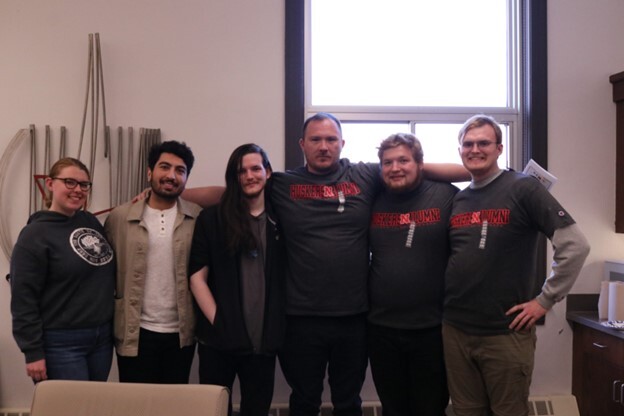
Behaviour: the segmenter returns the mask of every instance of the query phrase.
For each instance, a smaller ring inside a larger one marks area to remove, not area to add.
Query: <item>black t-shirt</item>
[[[372,257],[369,282],[371,308],[368,319],[372,324],[402,329],[419,329],[433,327],[441,323],[445,271],[449,253],[449,248],[447,226],[451,211],[452,201],[458,189],[450,184],[424,180],[415,190],[402,193],[382,192],[374,203],[370,227],[370,244]]]
[[[451,253],[445,278],[446,290],[443,320],[469,333],[484,335],[504,334],[509,332],[508,326],[513,318],[504,314],[512,306],[531,300],[539,294],[545,277],[543,272],[537,272],[537,243],[540,232],[551,239],[555,230],[570,225],[575,222],[556,200],[536,179],[516,172],[506,171],[485,187],[477,189],[468,188],[458,193],[454,200],[450,228]]]
[[[365,312],[368,308],[366,279],[368,274],[369,256],[367,235],[373,198],[382,189],[378,164],[351,164],[347,159],[341,159],[339,170],[327,175],[316,175],[309,173],[305,167],[283,173],[274,173],[271,180],[270,197],[284,231],[288,260],[287,283],[287,313],[295,315],[320,316],[346,316]]]

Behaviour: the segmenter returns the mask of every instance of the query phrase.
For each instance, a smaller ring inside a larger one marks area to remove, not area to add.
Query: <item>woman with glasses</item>
[[[10,271],[12,296],[11,307],[14,339],[25,356],[27,374],[35,383],[47,379],[65,379],[106,381],[111,367],[113,347],[112,336],[113,301],[116,269],[111,245],[105,240],[103,227],[94,215],[84,210],[91,185],[89,171],[83,163],[74,158],[62,158],[53,165],[45,182],[49,194],[46,199],[49,209],[32,214],[19,236],[12,253]]]

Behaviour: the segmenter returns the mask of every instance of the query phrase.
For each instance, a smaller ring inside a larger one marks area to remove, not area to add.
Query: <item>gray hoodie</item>
[[[14,338],[29,363],[44,358],[43,332],[47,329],[72,329],[96,327],[113,320],[113,300],[115,280],[115,265],[112,248],[105,239],[102,225],[92,214],[80,210],[71,217],[52,211],[40,211],[31,216],[19,236],[12,254],[10,269],[11,283],[11,307]]]

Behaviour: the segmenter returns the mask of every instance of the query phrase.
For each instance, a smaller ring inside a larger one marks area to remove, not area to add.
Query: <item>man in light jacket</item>
[[[147,198],[134,203],[129,202],[113,210],[104,224],[107,236],[116,253],[117,269],[114,334],[120,382],[133,382],[179,384],[188,383],[190,370],[195,350],[194,330],[195,320],[192,296],[188,286],[187,268],[195,222],[201,207],[178,198],[184,189],[194,161],[192,151],[183,143],[168,141],[153,146],[149,152],[147,176],[151,189]]]

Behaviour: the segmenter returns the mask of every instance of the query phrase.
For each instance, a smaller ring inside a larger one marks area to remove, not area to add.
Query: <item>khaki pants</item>
[[[444,354],[447,371],[449,389],[453,408],[457,416],[481,416],[485,415],[506,416],[519,416],[528,415],[528,398],[534,362],[534,354],[536,342],[535,327],[528,331],[514,332],[504,335],[484,336],[468,334],[448,324],[443,324],[443,331]]]

